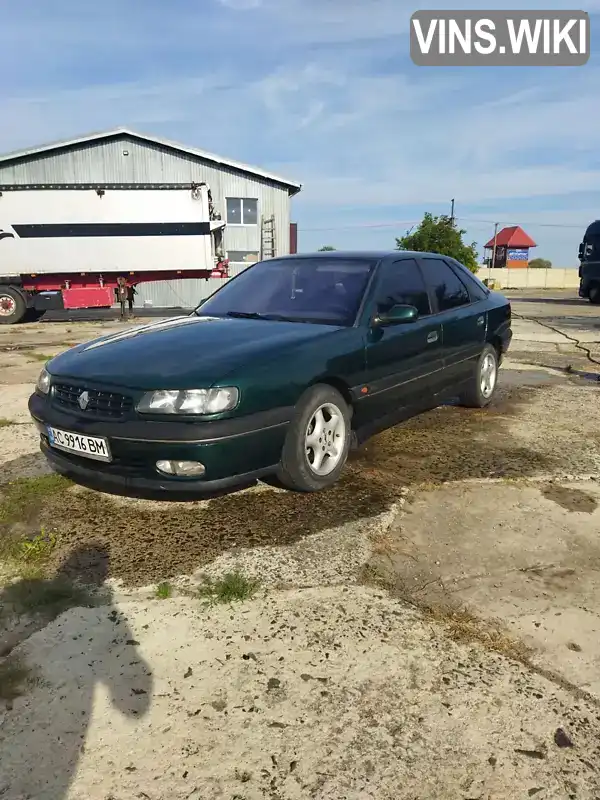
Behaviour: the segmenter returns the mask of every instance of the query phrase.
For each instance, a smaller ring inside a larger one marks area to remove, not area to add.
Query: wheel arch
[[[353,400],[350,388],[347,382],[337,376],[327,374],[314,379],[307,388],[322,384],[328,385],[337,390],[345,400],[352,415],[354,409],[353,404]]]

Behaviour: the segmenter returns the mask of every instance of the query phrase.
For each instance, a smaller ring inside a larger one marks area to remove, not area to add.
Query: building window
[[[257,225],[258,219],[258,200],[253,198],[226,198],[226,207],[227,223],[231,225]]]
[[[227,251],[227,257],[230,262],[235,263],[253,264],[260,260],[259,252],[255,251]]]

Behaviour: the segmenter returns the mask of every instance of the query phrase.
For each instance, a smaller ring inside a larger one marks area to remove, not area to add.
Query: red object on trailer
[[[104,308],[112,306],[114,299],[114,290],[109,287],[102,287],[98,286],[94,287],[62,289],[62,296],[64,309],[100,308]]]
[[[29,292],[65,291],[77,289],[94,290],[104,288],[116,289],[119,277],[125,277],[127,286],[135,286],[141,283],[173,280],[185,278],[198,279],[220,278],[225,279],[229,278],[229,260],[223,260],[217,263],[213,270],[157,271],[150,272],[106,273],[99,275],[88,273],[75,274],[71,273],[60,273],[44,275],[21,275],[21,288]]]
[[[33,303],[33,307],[42,310],[45,306],[49,309],[79,310],[98,308],[110,308],[116,301],[115,291],[118,285],[118,277],[126,278],[126,286],[133,287],[141,283],[159,281],[166,281],[184,278],[206,279],[212,278],[229,279],[229,260],[222,260],[211,270],[198,270],[151,272],[147,273],[131,272],[127,275],[117,274],[99,275],[83,273],[79,275],[71,273],[66,274],[21,276],[21,285],[12,289],[25,293]]]

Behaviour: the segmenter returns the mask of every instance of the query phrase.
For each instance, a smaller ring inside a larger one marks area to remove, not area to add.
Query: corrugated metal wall
[[[136,308],[140,308],[146,305],[155,308],[177,308],[190,309],[196,307],[202,299],[209,296],[226,283],[223,279],[200,280],[196,279],[184,279],[180,280],[145,283],[138,285],[135,301]],[[243,271],[247,267],[243,265],[230,265],[230,276],[233,277]]]
[[[276,251],[278,255],[289,253],[290,237],[290,200],[288,190],[284,187],[196,157],[128,137],[122,136],[117,139],[94,142],[51,153],[34,156],[12,164],[0,165],[0,184],[111,183],[184,183],[205,181],[210,187],[217,210],[226,218],[225,197],[257,198],[259,217],[276,215]],[[260,251],[260,224],[253,226],[228,226],[225,231],[225,249],[235,251]]]

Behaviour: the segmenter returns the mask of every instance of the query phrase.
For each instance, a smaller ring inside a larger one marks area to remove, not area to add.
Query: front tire
[[[16,324],[22,321],[25,317],[27,310],[27,305],[25,299],[20,291],[12,287],[0,287],[0,324]]]
[[[303,492],[319,491],[332,485],[338,480],[347,460],[351,439],[350,420],[351,414],[347,403],[337,390],[327,384],[318,384],[308,389],[297,404],[295,413],[288,430],[277,475],[282,484],[290,489]]]
[[[462,406],[473,408],[485,408],[491,401],[496,391],[499,362],[498,352],[492,345],[486,344],[481,353],[469,384],[459,396],[459,401]]]

